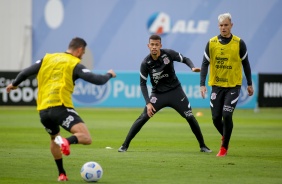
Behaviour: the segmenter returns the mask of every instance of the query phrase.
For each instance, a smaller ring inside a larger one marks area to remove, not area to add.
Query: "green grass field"
[[[212,153],[200,153],[196,139],[186,121],[173,110],[168,108],[164,109],[153,117],[142,129],[133,140],[127,152],[123,153],[117,152],[134,120],[138,117],[142,109],[124,109],[76,108],[77,111],[89,127],[93,140],[93,145],[71,145],[71,155],[64,158],[64,163],[69,179],[67,183],[72,184],[85,183],[80,176],[80,168],[86,161],[97,161],[103,167],[104,175],[98,183],[111,184],[172,184],[206,183],[219,184],[259,184],[282,183],[282,108],[261,109],[256,113],[252,110],[236,109],[233,120],[234,126],[228,155],[223,158],[215,157],[220,147],[221,137],[213,126],[209,109],[193,109],[194,114],[199,111],[203,112],[203,116],[197,118],[201,127],[206,143],[213,151]],[[27,184],[46,184],[57,183],[57,170],[49,149],[49,136],[45,131],[41,124],[35,107],[0,107],[0,183]],[[70,136],[68,132],[62,130],[62,136]],[[114,149],[104,149],[110,146]]]

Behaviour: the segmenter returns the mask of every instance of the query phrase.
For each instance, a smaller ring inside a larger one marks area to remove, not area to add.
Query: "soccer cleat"
[[[70,146],[68,141],[66,141],[68,140],[60,136],[56,136],[55,140],[54,140],[56,144],[60,146],[61,150],[62,153],[67,156],[70,154]]]
[[[221,141],[221,147],[223,147],[224,137],[225,136],[222,136]],[[227,150],[229,147],[228,145]]]
[[[215,156],[222,157],[223,157],[227,155],[227,149],[223,147],[221,147],[217,155]]]
[[[200,152],[204,152],[211,153],[213,151],[211,150],[206,146],[204,146],[200,148]]]
[[[126,152],[128,148],[129,147],[121,146],[118,150],[118,152]]]
[[[61,173],[58,178],[58,181],[68,181],[68,177],[65,175],[67,174]]]

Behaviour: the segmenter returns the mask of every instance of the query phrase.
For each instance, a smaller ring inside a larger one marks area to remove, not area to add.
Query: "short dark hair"
[[[150,42],[150,39],[155,40],[160,40],[161,43],[161,37],[158,35],[154,34],[150,36],[149,40]]]
[[[73,38],[69,44],[69,47],[67,48],[72,49],[77,49],[81,47],[85,48],[87,45],[86,41],[83,39],[78,37],[74,37],[76,38]]]

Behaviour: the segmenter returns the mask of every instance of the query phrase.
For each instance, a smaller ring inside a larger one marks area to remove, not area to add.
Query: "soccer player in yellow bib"
[[[250,97],[254,91],[252,85],[251,70],[248,58],[247,48],[245,42],[240,38],[232,34],[231,30],[233,26],[230,13],[226,13],[218,15],[218,23],[220,34],[211,38],[206,46],[202,63],[200,77],[200,88],[202,96],[204,99],[207,91],[205,83],[209,65],[209,76],[208,85],[212,87],[210,98],[210,105],[213,123],[216,128],[221,135],[221,147],[217,155],[217,156],[222,157],[226,156],[230,139],[232,134],[233,124],[232,116],[239,98],[242,82],[243,75],[242,72],[244,71],[248,85],[247,90]]]
[[[51,152],[53,156],[58,169],[58,175],[59,173],[58,181],[67,181],[68,179],[63,164],[62,154],[66,155],[70,155],[70,144],[81,144],[88,145],[92,143],[92,140],[88,129],[83,121],[75,110],[72,100],[72,95],[74,88],[74,82],[80,78],[93,84],[100,85],[104,84],[117,75],[112,69],[103,75],[93,73],[83,65],[79,63],[84,55],[87,44],[84,39],[76,37],[71,40],[66,52],[52,53],[51,54],[47,53],[41,60],[39,60],[34,64],[20,72],[14,81],[6,87],[8,93],[12,90],[17,88],[18,85],[28,77],[33,75],[37,75],[38,86],[37,109],[39,112],[41,122],[45,129],[50,135],[51,140],[50,145]],[[60,136],[60,126],[72,134],[70,137],[64,138]]]

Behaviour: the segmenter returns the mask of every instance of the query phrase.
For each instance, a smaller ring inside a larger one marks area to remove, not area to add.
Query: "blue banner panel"
[[[93,85],[82,80],[76,81],[76,84],[73,97],[75,106],[78,107],[144,107],[145,103],[143,96],[140,89],[139,80],[140,77],[138,72],[122,72],[117,74],[117,78],[111,79],[107,84],[103,85]],[[201,98],[199,81],[200,79],[199,73],[178,73],[177,75],[182,84],[183,89],[187,96],[192,106],[198,108],[204,108],[209,107],[209,97],[211,90],[209,86],[207,96],[205,99]],[[253,83],[255,92],[253,96],[248,96],[246,80],[244,79],[241,89],[240,97],[237,106],[239,108],[255,108],[257,100],[257,75],[252,75]],[[150,81],[147,81],[149,93],[151,90]]]
[[[112,79],[104,85],[94,85],[86,82],[80,79],[75,82],[75,87],[73,95],[73,99],[75,107],[144,107],[145,101],[141,92],[139,82],[140,79],[139,72],[117,72],[117,78]],[[18,89],[13,91],[10,94],[6,93],[6,87],[16,76],[19,72],[0,72],[0,105],[36,105],[37,93],[37,81],[34,75],[20,84]],[[205,108],[209,107],[209,97],[211,90],[210,86],[208,88],[207,97],[203,100],[200,93],[200,87],[199,82],[200,78],[199,73],[191,73],[193,72],[185,73],[182,72],[177,74],[178,77],[182,84],[183,89],[187,96],[193,108]],[[250,98],[247,93],[247,89],[246,80],[244,79],[237,107],[240,108],[255,108],[257,103],[258,85],[258,77],[254,73],[252,76],[255,93]],[[151,90],[150,81],[147,81],[149,94]],[[96,73],[105,73],[100,71],[99,71]]]

